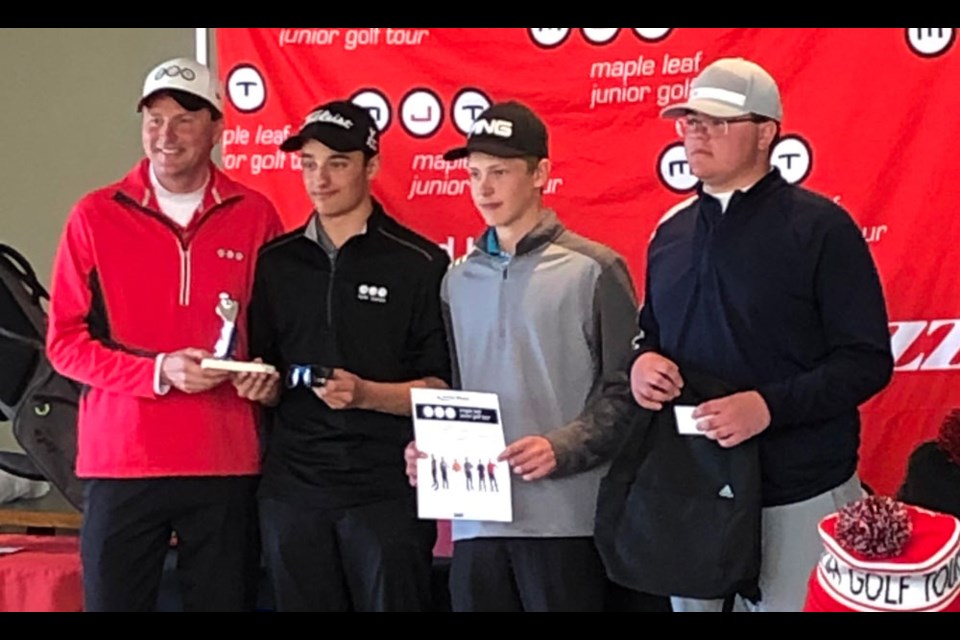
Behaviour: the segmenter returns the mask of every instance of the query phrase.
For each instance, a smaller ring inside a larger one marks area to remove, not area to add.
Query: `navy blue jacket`
[[[839,485],[855,472],[858,459],[860,424],[858,406],[886,386],[892,374],[893,362],[886,309],[878,273],[859,227],[844,210],[826,198],[789,183],[774,169],[747,192],[735,192],[724,214],[718,200],[698,188],[698,196],[660,224],[649,246],[644,299],[639,319],[641,331],[636,343],[639,352],[655,350],[683,367],[693,367],[729,382],[741,390],[757,390],[764,399],[772,416],[771,426],[759,435],[765,506],[800,502]]]

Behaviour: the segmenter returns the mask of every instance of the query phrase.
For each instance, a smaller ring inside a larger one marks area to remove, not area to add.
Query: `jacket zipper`
[[[332,315],[333,309],[333,294],[336,271],[336,261],[339,251],[338,251],[336,255],[330,258],[330,262],[331,268],[329,281],[327,289],[326,312],[329,331],[334,332],[334,327]]]
[[[505,308],[505,301],[507,298],[506,290],[509,264],[509,262],[502,264],[502,276],[498,304],[498,313],[500,318],[504,318],[508,312]],[[502,321],[498,323],[498,333],[501,344],[505,344],[506,338],[506,328],[507,322]]]
[[[180,281],[178,303],[182,308],[190,305],[191,267],[190,254],[190,246],[184,239],[182,231],[167,217],[137,202],[122,192],[118,192],[115,197],[133,206],[146,214],[158,219],[173,232],[177,242],[180,265]],[[234,198],[229,198],[216,204],[206,211],[199,211],[196,215],[201,216],[192,236],[196,236],[200,228],[210,216],[213,209]]]
[[[180,258],[180,279],[179,302],[180,306],[185,307],[190,305],[190,286],[191,282],[190,255],[190,247],[184,245],[178,238],[177,245]]]

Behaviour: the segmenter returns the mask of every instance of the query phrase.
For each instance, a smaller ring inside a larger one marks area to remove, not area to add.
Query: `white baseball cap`
[[[780,94],[776,82],[768,72],[755,63],[742,58],[724,58],[711,63],[692,81],[689,96],[685,102],[669,105],[661,111],[661,118],[679,118],[691,110],[719,118],[730,118],[753,114],[769,118],[781,123],[783,114]]]
[[[162,62],[150,71],[146,77],[141,98],[138,104],[138,112],[142,109],[144,102],[155,92],[165,90],[177,90],[194,95],[209,102],[218,112],[222,112],[222,100],[217,78],[211,74],[209,68],[190,58],[182,57]]]

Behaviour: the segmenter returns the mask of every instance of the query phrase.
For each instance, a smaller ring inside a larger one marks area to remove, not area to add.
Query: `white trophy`
[[[236,323],[239,316],[239,302],[231,298],[227,292],[219,293],[219,299],[215,311],[223,322],[218,339],[214,347],[213,358],[206,358],[201,361],[201,368],[239,372],[270,373],[276,370],[271,364],[233,360],[232,356],[235,350],[236,334]]]

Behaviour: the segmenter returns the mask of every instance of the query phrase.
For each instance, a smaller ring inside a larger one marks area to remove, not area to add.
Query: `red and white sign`
[[[311,208],[298,176],[298,157],[278,151],[278,146],[314,105],[346,97],[370,108],[382,132],[382,167],[374,192],[392,215],[438,242],[452,254],[463,255],[483,226],[471,203],[463,161],[445,162],[440,154],[460,144],[479,112],[492,102],[515,98],[533,107],[549,125],[553,174],[545,198],[571,229],[609,245],[626,257],[636,284],[642,283],[646,246],[657,221],[695,185],[672,124],[657,117],[663,105],[686,97],[692,77],[718,57],[741,56],[759,62],[779,81],[784,103],[783,139],[773,154],[785,177],[834,199],[858,220],[878,265],[887,297],[897,369],[891,386],[863,407],[862,478],[880,493],[894,493],[902,480],[908,454],[918,442],[932,436],[949,408],[960,405],[960,214],[960,188],[953,145],[960,137],[960,56],[954,28],[823,29],[380,29],[217,29],[218,65],[227,95],[223,162],[229,174],[270,195],[290,227],[302,224]]]

